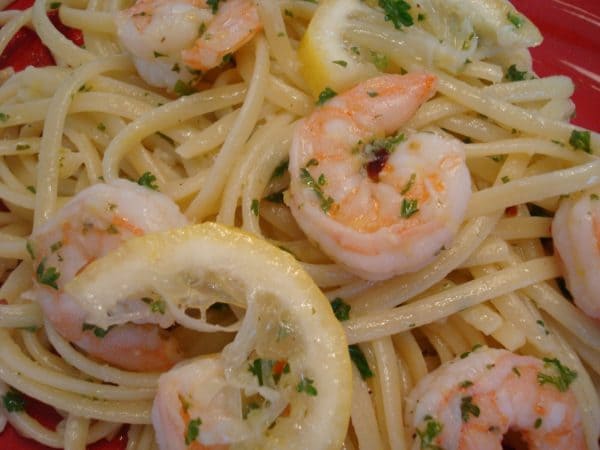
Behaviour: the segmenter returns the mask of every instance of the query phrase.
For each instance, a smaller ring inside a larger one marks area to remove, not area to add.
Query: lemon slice
[[[314,95],[317,96],[325,87],[329,87],[338,92],[343,91],[363,80],[375,76],[378,72],[375,66],[370,62],[366,62],[359,57],[358,48],[349,43],[345,38],[345,32],[351,27],[353,18],[372,14],[372,10],[359,0],[326,0],[320,3],[302,39],[298,50],[300,59],[303,65],[302,73]]]
[[[176,319],[208,295],[244,308],[246,312],[236,337],[216,359],[187,362],[199,371],[214,371],[219,381],[211,384],[214,393],[203,391],[201,398],[258,398],[259,407],[243,414],[227,402],[228,420],[236,426],[223,426],[217,419],[219,407],[206,409],[198,439],[202,445],[225,443],[237,448],[340,449],[347,430],[351,399],[351,371],[346,339],[342,327],[334,316],[329,302],[293,257],[261,239],[211,222],[129,240],[116,250],[93,262],[66,286],[66,290],[87,312],[86,322],[102,327],[124,321],[129,317],[128,302],[152,292],[160,296]],[[215,440],[219,429],[227,430],[226,442]],[[199,390],[208,390],[205,383],[200,383]],[[271,368],[279,364],[278,372]]]

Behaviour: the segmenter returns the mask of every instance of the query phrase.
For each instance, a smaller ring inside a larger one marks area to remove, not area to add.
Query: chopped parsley
[[[32,242],[28,240],[27,242],[26,240],[26,249],[28,253],[32,259],[35,259],[35,254]]]
[[[330,196],[326,196],[317,181],[315,181],[309,171],[305,168],[300,168],[300,176],[302,180],[307,186],[313,190],[319,199],[321,208],[323,212],[327,213],[333,204],[335,200]]]
[[[359,141],[358,143],[352,151],[353,153],[357,153],[362,150],[363,153],[368,154],[376,154],[378,151],[383,150],[389,154],[393,152],[396,145],[401,142],[405,140],[405,135],[402,133],[398,133],[398,134],[383,138],[374,139],[366,144],[362,141]]]
[[[220,0],[206,0],[206,4],[211,7],[213,15],[214,13],[215,15],[218,10],[218,8]]]
[[[367,94],[369,97],[377,97],[379,95],[378,92],[374,91],[368,91]]]
[[[57,9],[61,6],[61,2],[51,2],[49,6],[50,6],[50,9]]]
[[[253,375],[257,377],[258,382],[259,386],[263,386],[264,384],[262,368],[262,360],[263,359],[260,358],[256,359],[249,365],[248,369]]]
[[[319,163],[317,159],[316,158],[312,158],[306,163],[306,167],[315,166],[317,166]]]
[[[401,207],[401,217],[405,218],[409,218],[413,215],[419,211],[418,205],[418,201],[417,199],[413,199],[403,198],[402,204]]]
[[[590,200],[595,201],[599,200],[600,198],[600,197],[598,194],[594,193],[591,194],[590,195]]]
[[[512,368],[512,370],[519,378],[521,375],[521,374],[518,368],[516,366]]]
[[[318,105],[322,105],[327,101],[336,96],[338,94],[334,90],[329,87],[325,87],[318,95],[318,99],[316,103]]]
[[[378,3],[385,13],[385,21],[391,21],[396,29],[402,29],[402,26],[410,26],[414,24],[413,19],[409,12],[411,7],[410,4],[403,0],[379,0]]]
[[[545,323],[541,320],[537,320],[536,322],[539,326],[543,328],[546,335],[548,335],[550,334],[548,330],[546,328]]]
[[[542,423],[542,418],[538,417],[535,421],[534,426],[535,429],[539,429],[541,427]]]
[[[199,429],[202,422],[200,418],[196,418],[188,422],[187,429],[185,435],[185,444],[189,446],[191,444],[196,440],[199,434]],[[210,4],[211,0],[207,0],[208,4]],[[214,13],[214,6],[213,11]]]
[[[53,253],[59,250],[63,245],[62,241],[59,240],[51,245],[50,248],[51,252]]]
[[[30,148],[30,145],[26,144],[17,144],[16,146],[16,150],[19,151],[21,151],[26,150]]]
[[[465,50],[469,50],[467,49],[471,48],[472,42],[476,37],[476,34],[473,32],[471,32],[467,37],[467,38],[463,43],[462,49]]]
[[[286,160],[280,163],[274,170],[271,176],[271,179],[278,178],[284,175],[284,174],[288,169],[289,162],[290,161]]]
[[[476,344],[472,347],[471,351],[465,352],[460,355],[460,358],[463,359],[467,357],[473,352],[483,346],[480,344]],[[493,368],[493,365],[492,366]]]
[[[344,302],[343,298],[337,297],[330,303],[332,308],[335,316],[339,321],[344,321],[349,320],[349,315],[351,308],[351,306]]]
[[[166,303],[163,299],[159,298],[155,300],[149,297],[143,297],[142,300],[145,303],[149,305],[151,312],[156,313],[164,314],[166,310]]]
[[[314,386],[314,380],[307,378],[302,377],[299,383],[297,384],[296,389],[297,392],[303,392],[310,396],[315,396],[319,395],[317,390]]]
[[[232,53],[228,53],[224,55],[222,59],[222,65],[225,65],[229,63],[233,60],[233,55]]]
[[[408,181],[403,188],[400,193],[402,195],[406,194],[412,187],[416,179],[416,174],[414,173],[412,173]]]
[[[107,228],[106,231],[108,234],[119,234],[119,230],[118,229],[114,224],[110,224]]]
[[[30,185],[25,188],[34,194],[36,194],[36,188],[34,186]]]
[[[348,63],[344,60],[335,60],[331,62],[345,68],[345,66],[346,68]]]
[[[184,81],[179,79],[175,84],[173,89],[176,94],[180,96],[185,96],[193,94],[197,92],[195,88],[192,84],[192,82],[188,83],[184,82]]]
[[[106,126],[101,121],[99,124],[98,122],[97,128],[98,130],[103,132],[106,131]]]
[[[476,405],[472,403],[472,396],[465,396],[467,397],[462,397],[460,406],[461,410],[461,416],[463,422],[468,422],[469,418],[469,415],[473,415],[475,417],[479,417],[480,413],[480,408]]]
[[[0,120],[1,122],[5,122],[9,120],[10,117],[11,116],[2,112],[0,112]]]
[[[432,416],[427,415],[424,419],[426,421],[425,430],[416,429],[416,432],[420,440],[420,450],[442,450],[442,448],[434,444],[434,440],[441,432],[443,428],[442,424],[431,417]]]
[[[506,184],[507,183],[510,181],[510,177],[508,176],[502,176],[501,179],[502,183]]]
[[[257,199],[253,199],[251,205],[251,210],[254,215],[257,216],[259,215],[259,200]]]
[[[178,73],[180,72],[180,67],[178,63],[174,63],[172,67],[171,66],[171,71]]]
[[[46,285],[58,290],[58,287],[56,283],[60,276],[60,274],[55,267],[46,267],[45,264],[46,258],[44,258],[39,264],[36,271],[36,277],[38,282]]]
[[[105,329],[92,324],[87,323],[83,323],[82,327],[82,331],[86,331],[91,330],[97,338],[104,338],[108,333],[111,329],[115,327],[115,325],[112,325]]]
[[[375,66],[378,70],[383,71],[388,68],[389,62],[387,55],[378,52],[370,51],[371,61]]]
[[[417,20],[419,21],[423,21],[426,20],[426,15],[422,13],[419,13],[417,16]]]
[[[152,172],[147,171],[137,180],[137,184],[148,188],[154,190],[158,190],[158,185],[156,185],[156,176],[151,173]]]
[[[512,23],[517,29],[522,27],[524,23],[524,20],[522,16],[518,14],[512,12],[508,12],[507,17],[508,21]]]
[[[463,388],[467,388],[473,385],[473,382],[469,380],[463,380],[459,385],[459,387]]]
[[[12,389],[7,391],[3,398],[3,404],[5,408],[8,412],[20,412],[25,410],[25,400],[23,396],[18,392]]]
[[[163,57],[167,56],[166,55],[156,51],[153,51],[153,54],[154,58]]]
[[[553,384],[561,392],[567,391],[569,386],[577,377],[577,372],[565,366],[556,358],[544,358],[544,367],[549,368],[554,367],[558,375],[550,375],[540,372],[537,375],[537,379],[540,385],[549,384]]]
[[[527,71],[519,71],[516,66],[517,65],[513,64],[507,69],[506,78],[507,80],[512,81],[520,81],[524,80],[532,78],[531,77]]]
[[[204,21],[200,25],[198,30],[199,36],[200,37],[204,34],[207,28],[207,27]]]
[[[351,359],[356,366],[360,374],[362,379],[364,380],[373,376],[373,373],[370,368],[367,360],[364,354],[358,345],[354,344],[349,346],[348,348]]]
[[[286,8],[285,10],[284,8],[284,14],[289,17],[294,17],[294,16],[293,12]]]
[[[573,130],[570,136],[569,143],[573,148],[581,150],[591,154],[590,139],[590,131],[585,131]]]

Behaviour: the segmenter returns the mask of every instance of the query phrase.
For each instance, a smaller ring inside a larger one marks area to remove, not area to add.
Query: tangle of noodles
[[[420,108],[407,127],[453,134],[464,141],[474,191],[465,220],[452,244],[421,270],[378,282],[363,281],[334,263],[306,238],[285,204],[268,195],[286,190],[290,177],[284,172],[294,124],[313,110],[315,101],[300,71],[297,47],[318,5],[303,0],[257,0],[263,30],[234,55],[234,61],[211,71],[202,79],[199,92],[182,97],[147,85],[138,75],[130,56],[121,49],[112,16],[127,5],[115,0],[63,0],[58,12],[65,25],[82,30],[86,47],[79,47],[63,37],[45,15],[50,3],[40,0],[24,12],[1,12],[0,51],[24,24],[34,29],[56,59],[58,65],[5,73],[0,90],[0,197],[6,208],[0,213],[0,266],[2,277],[0,313],[0,392],[18,391],[56,408],[65,419],[55,431],[45,428],[24,411],[7,411],[4,403],[0,414],[20,433],[53,448],[83,449],[89,443],[114,436],[123,424],[129,424],[127,449],[157,449],[149,414],[159,374],[128,372],[96,361],[67,342],[46,322],[38,305],[26,299],[35,271],[26,247],[28,236],[75,194],[90,185],[120,178],[138,180],[146,171],[154,175],[160,191],[173,199],[192,222],[214,221],[246,230],[292,253],[330,300],[340,298],[351,307],[350,319],[343,322],[349,344],[358,344],[374,376],[363,378],[354,366],[351,419],[345,449],[410,449],[414,438],[404,423],[404,397],[419,380],[442,363],[483,344],[523,354],[557,358],[579,374],[572,386],[580,406],[588,448],[597,450],[600,424],[600,323],[582,313],[559,287],[562,272],[549,244],[551,219],[561,199],[600,182],[600,135],[590,132],[590,152],[573,149],[568,140],[578,128],[571,124],[573,83],[563,75],[509,82],[503,77],[511,63],[533,74],[527,48],[472,52],[463,71],[408,52],[401,32],[393,28],[377,7],[353,24],[346,37],[355,46],[386,57],[388,73],[428,69],[439,77],[438,93]],[[187,355],[215,352],[231,339],[228,334],[204,333],[200,344],[185,349]],[[430,2],[420,2],[425,16],[434,17]]]

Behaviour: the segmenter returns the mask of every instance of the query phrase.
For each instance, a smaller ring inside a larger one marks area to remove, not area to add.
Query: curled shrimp
[[[257,8],[253,0],[233,0],[209,2],[204,0],[138,0],[132,7],[119,13],[116,18],[117,32],[121,43],[133,56],[134,63],[140,75],[151,85],[173,89],[177,82],[193,83],[202,72],[217,67],[251,39],[262,28]]]
[[[149,189],[124,180],[119,180],[106,184],[97,184],[79,193],[52,218],[32,234],[27,246],[32,254],[35,272],[33,289],[28,294],[41,305],[45,316],[61,335],[94,357],[128,370],[146,371],[165,370],[181,359],[182,355],[174,338],[168,336],[153,323],[170,326],[160,314],[160,307],[140,301],[138,305],[127,312],[134,322],[104,329],[84,323],[85,312],[62,288],[91,262],[119,246],[125,240],[151,232],[155,232],[186,225],[187,221],[172,201],[164,195]]]
[[[291,181],[288,203],[295,218],[308,237],[317,242],[326,254],[352,272],[366,279],[384,279],[400,273],[416,271],[429,263],[441,249],[451,241],[463,219],[471,193],[469,172],[466,166],[463,145],[459,140],[430,133],[409,133],[385,137],[396,132],[435,91],[436,78],[430,74],[415,73],[404,75],[386,75],[371,79],[332,99],[299,123],[294,133],[289,162]]]
[[[447,450],[501,450],[504,435],[510,430],[519,433],[522,440],[530,450],[586,449],[581,415],[575,395],[569,386],[577,374],[557,360],[547,358],[543,361],[533,357],[517,355],[505,350],[491,349],[480,349],[443,365],[422,379],[407,398],[408,423],[415,431],[417,437],[412,448],[443,448]]]
[[[552,223],[552,233],[555,249],[562,263],[567,285],[574,298],[576,305],[589,316],[600,320],[600,258],[600,186],[596,187],[562,200]]]

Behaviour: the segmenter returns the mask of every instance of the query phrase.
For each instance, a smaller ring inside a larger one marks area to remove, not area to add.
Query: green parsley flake
[[[512,12],[508,12],[507,17],[508,21],[510,22],[518,29],[522,27],[524,23],[524,20],[522,16],[518,14]]]
[[[517,367],[513,367],[512,370],[519,378],[521,375],[521,374],[518,368]]]
[[[34,186],[30,185],[25,188],[34,194],[36,194],[36,188]]]
[[[433,419],[431,416],[428,415],[423,418],[426,422],[424,430],[416,429],[416,432],[420,440],[420,450],[441,450],[442,448],[434,444],[435,439],[441,432],[444,426],[439,422]]]
[[[294,16],[293,12],[288,9],[284,9],[284,14],[289,17],[294,17]]]
[[[32,242],[28,240],[27,242],[26,240],[26,249],[31,258],[31,259],[35,259],[35,254]]]
[[[541,427],[542,423],[542,418],[538,417],[535,421],[534,426],[535,429],[539,429]]]
[[[258,358],[253,361],[252,364],[249,365],[248,370],[250,372],[255,376],[257,377],[258,382],[259,386],[263,386],[264,384],[262,368],[262,359]]]
[[[187,83],[182,80],[178,80],[175,84],[173,89],[176,94],[180,96],[185,96],[193,94],[197,92],[195,88],[191,83]]]
[[[185,444],[189,446],[193,442],[196,440],[199,434],[199,429],[202,422],[200,418],[195,418],[197,419],[189,420],[187,428],[185,435]],[[210,4],[211,0],[206,0]],[[214,8],[213,11],[214,13]]]
[[[220,0],[207,0],[206,3],[209,6],[211,6],[212,12],[215,15],[218,10],[218,8]]]
[[[502,176],[501,179],[502,183],[506,184],[506,183],[510,182],[510,177],[508,176]]]
[[[302,377],[299,383],[297,384],[296,389],[297,392],[303,392],[310,396],[315,396],[319,395],[317,390],[314,386],[314,380],[307,378]]]
[[[368,91],[367,94],[369,97],[377,97],[379,95],[378,92],[374,91]]]
[[[473,385],[474,384],[473,382],[469,380],[466,380],[462,382],[458,385],[462,388],[467,388]]]
[[[30,148],[30,145],[26,144],[17,144],[16,146],[16,150],[19,151],[21,151],[26,150]]]
[[[461,416],[463,422],[468,422],[469,418],[469,415],[473,415],[475,417],[479,417],[480,413],[480,408],[476,405],[472,403],[472,396],[466,396],[461,399]]]
[[[426,15],[422,13],[419,13],[417,16],[417,20],[419,21],[423,21],[426,20]]]
[[[311,189],[312,189],[319,199],[321,204],[320,205],[323,212],[327,213],[333,204],[334,200],[331,196],[326,196],[322,190],[320,185],[316,182],[310,173],[306,168],[300,168],[300,176],[305,185]]]
[[[591,154],[590,140],[591,136],[589,131],[585,131],[573,130],[570,136],[569,143],[573,148],[581,150]]]
[[[335,297],[331,304],[335,317],[340,321],[344,321],[349,320],[349,315],[351,308],[350,304],[345,303],[343,299],[339,297]]]
[[[385,13],[385,21],[391,21],[396,29],[400,30],[404,26],[410,26],[414,24],[413,19],[409,12],[411,7],[410,4],[403,0],[379,0],[378,3]]]
[[[97,338],[104,338],[108,333],[111,329],[115,327],[115,325],[112,325],[105,329],[92,324],[87,323],[83,323],[82,327],[82,331],[86,331],[91,330]]]
[[[58,287],[56,283],[60,276],[60,274],[55,267],[50,267],[46,268],[45,265],[46,258],[44,258],[39,264],[36,271],[36,276],[37,280],[40,284],[44,284],[58,290]]]
[[[595,193],[591,193],[593,194],[590,194],[590,198],[592,201],[596,201],[600,199],[599,195]]]
[[[50,9],[57,9],[61,6],[61,2],[54,2],[50,3]]]
[[[9,412],[21,412],[25,410],[25,400],[23,396],[18,392],[11,389],[6,392],[3,397],[3,404],[5,409]]]
[[[59,250],[63,245],[62,241],[59,240],[51,245],[50,248],[51,252],[53,253]]]
[[[163,299],[159,298],[155,300],[155,299],[148,297],[143,297],[141,300],[145,303],[149,305],[151,312],[155,313],[164,314],[166,310],[166,303]]]
[[[519,71],[516,66],[517,65],[513,64],[507,69],[506,78],[507,80],[512,81],[520,81],[524,80],[532,78],[531,77],[527,71]]]
[[[349,64],[344,60],[336,60],[331,62],[345,68]]]
[[[416,179],[416,174],[414,173],[412,173],[408,181],[401,191],[400,194],[403,195],[407,193],[412,187]]]
[[[200,25],[198,30],[199,36],[200,37],[204,34],[207,28],[206,24],[203,21]],[[177,71],[179,71],[178,69]]]
[[[465,352],[460,355],[460,358],[463,359],[467,357],[473,352],[483,346],[480,344],[476,344],[472,347],[471,351]],[[492,366],[493,368],[493,365]]]
[[[383,71],[388,68],[389,62],[387,55],[377,52],[371,51],[370,53],[371,57],[371,61],[375,66],[378,70]]]
[[[336,92],[329,87],[325,87],[318,96],[318,99],[316,103],[318,105],[323,105],[324,103],[337,95],[337,92]]]
[[[367,360],[364,354],[358,345],[354,344],[349,346],[348,348],[351,359],[356,366],[360,374],[362,379],[364,380],[373,376],[373,373],[370,368]]]
[[[98,130],[103,132],[106,131],[106,126],[101,121],[99,124],[98,122],[97,128]]]
[[[257,199],[253,199],[251,205],[251,210],[254,215],[257,216],[259,215],[259,200]]]
[[[409,218],[413,215],[419,211],[418,205],[418,201],[417,199],[413,199],[403,198],[402,204],[401,207],[401,217],[405,218]]]
[[[1,122],[5,122],[9,120],[10,116],[10,115],[0,112],[0,120]]]
[[[233,55],[232,53],[228,53],[224,55],[222,59],[221,65],[226,65],[230,63],[233,59]]]
[[[565,366],[556,358],[544,358],[544,368],[553,368],[559,373],[556,375],[550,375],[540,372],[537,375],[537,379],[540,385],[549,384],[553,384],[561,392],[567,391],[569,386],[577,377],[577,372]]]
[[[151,173],[152,172],[146,172],[137,180],[137,184],[148,188],[154,190],[158,190],[158,184],[157,186],[155,182],[156,180],[156,176]]]

